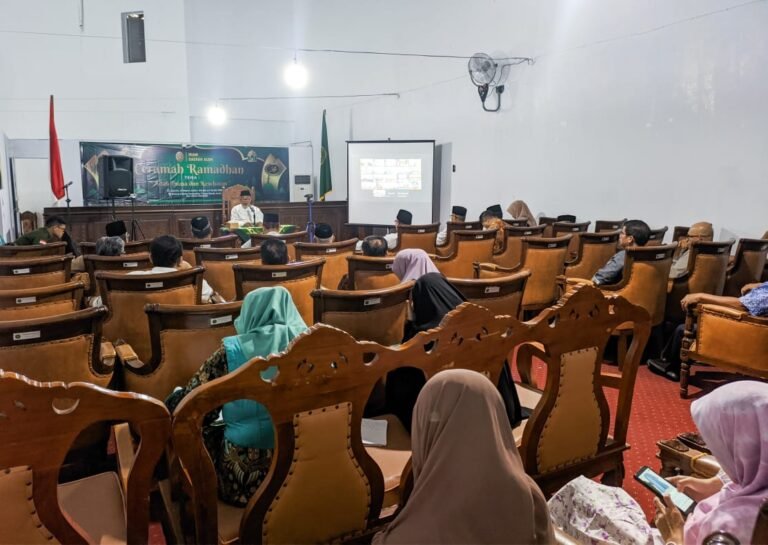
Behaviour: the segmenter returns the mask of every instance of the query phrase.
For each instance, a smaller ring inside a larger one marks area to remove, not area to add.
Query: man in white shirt
[[[164,235],[155,238],[150,245],[150,256],[153,266],[151,270],[143,270],[131,271],[128,275],[141,275],[167,273],[190,268],[189,264],[182,260],[182,245],[174,236],[168,235]],[[203,280],[201,298],[203,303],[209,303],[224,302],[220,295],[215,293],[207,281]]]
[[[449,219],[450,222],[465,222],[466,220],[467,208],[460,206],[452,206],[452,212]],[[439,232],[436,239],[436,246],[444,246],[447,242],[447,224]]]
[[[249,190],[242,190],[240,197],[240,203],[232,208],[231,211],[230,221],[234,222],[238,222],[241,226],[246,225],[258,225],[263,224],[264,216],[260,209],[252,204],[252,197]]]

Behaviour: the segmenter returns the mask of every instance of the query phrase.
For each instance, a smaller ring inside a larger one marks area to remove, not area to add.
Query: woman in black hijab
[[[446,314],[466,301],[465,297],[439,273],[429,273],[420,277],[415,283],[411,291],[412,319],[406,322],[403,342],[407,341],[420,332],[429,330],[438,326]],[[418,395],[426,381],[423,371],[415,368],[405,367],[388,373],[386,387],[387,411],[397,416],[410,433],[412,413]],[[503,399],[510,422],[514,429],[523,419],[521,405],[506,361],[499,380],[498,387]]]

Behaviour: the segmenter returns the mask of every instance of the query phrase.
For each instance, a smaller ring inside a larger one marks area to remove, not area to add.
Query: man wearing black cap
[[[465,222],[466,220],[467,208],[460,206],[453,206],[449,220],[451,222]],[[436,240],[436,245],[441,246],[445,245],[447,241],[447,225],[439,231]]]
[[[280,225],[279,213],[269,212],[263,214],[263,225],[265,232],[270,233],[279,233]]]
[[[503,211],[500,205],[499,204],[495,204],[490,206],[485,210],[489,212],[493,215],[493,216],[499,219],[503,219]]]
[[[124,221],[120,220],[116,220],[105,225],[106,231],[106,237],[122,237],[127,234],[127,229]]]
[[[325,223],[319,223],[315,225],[314,234],[314,242],[320,244],[329,244],[333,243],[335,239],[334,234],[332,228],[329,224]]]
[[[408,225],[412,225],[412,213],[404,209],[400,209],[397,214],[395,221],[394,220],[395,232],[393,233],[389,233],[383,237],[387,240],[388,248],[393,250],[397,245],[398,239],[397,228],[399,224]]]
[[[211,238],[212,230],[208,218],[205,216],[199,216],[191,219],[191,229],[193,237],[197,239],[206,240]]]
[[[256,225],[262,224],[264,220],[264,216],[259,208],[251,204],[252,200],[251,194],[249,190],[242,190],[240,197],[240,203],[231,209],[231,214],[230,221],[240,223],[241,226]]]

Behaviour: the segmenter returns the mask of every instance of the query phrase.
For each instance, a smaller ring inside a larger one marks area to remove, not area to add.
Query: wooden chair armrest
[[[87,272],[76,272],[71,275],[70,281],[78,281],[83,283],[85,292],[89,292],[91,284],[90,277]]]
[[[100,347],[100,359],[102,364],[107,367],[113,367],[117,356],[116,350],[114,346],[111,342],[107,341],[102,341]]]
[[[703,310],[716,313],[726,318],[730,319],[741,320],[746,317],[750,316],[747,312],[728,307],[710,304],[698,305],[702,308],[696,308],[697,312],[701,312]]]
[[[574,277],[570,277],[558,276],[558,282],[562,278],[564,279],[566,284],[573,286],[584,285],[589,285],[594,286],[594,282],[592,280],[588,279]]]
[[[116,456],[120,481],[123,489],[124,495],[127,491],[128,478],[136,456],[133,440],[129,424],[125,423],[121,423],[113,426],[116,448]]]
[[[118,357],[122,364],[138,369],[146,365],[146,363],[141,361],[138,356],[130,345],[126,343],[115,346],[115,349]]]
[[[474,277],[477,278],[503,276],[507,276],[519,271],[522,267],[522,263],[512,267],[505,267],[492,263],[473,262]],[[484,277],[483,273],[486,273]]]

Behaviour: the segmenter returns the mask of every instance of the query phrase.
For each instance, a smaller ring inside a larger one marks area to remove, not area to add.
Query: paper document
[[[363,418],[361,429],[362,441],[364,445],[375,446],[386,446],[387,442],[387,420],[376,420]]]

